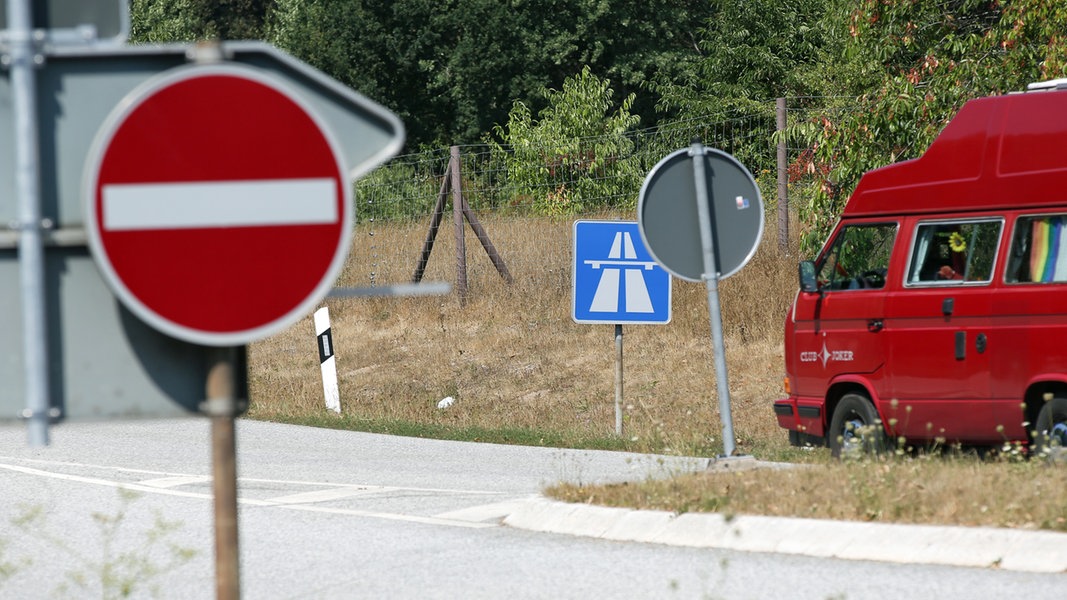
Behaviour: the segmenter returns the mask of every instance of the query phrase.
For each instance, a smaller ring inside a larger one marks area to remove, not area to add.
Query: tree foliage
[[[407,126],[410,146],[472,143],[493,131],[519,152],[524,144],[557,144],[559,149],[541,150],[544,170],[590,171],[576,140],[593,134],[577,115],[587,108],[612,130],[618,124],[651,126],[673,117],[761,119],[772,129],[770,100],[781,96],[819,116],[794,123],[788,134],[790,145],[808,148],[793,166],[816,183],[800,196],[799,213],[808,229],[806,248],[822,240],[863,172],[895,161],[918,157],[959,108],[970,98],[1025,89],[1027,82],[1067,76],[1067,3],[1044,0],[751,0],[492,0],[131,0],[132,39],[149,42],[219,38],[264,38],[398,113]],[[568,186],[557,208],[585,202],[593,192]],[[610,116],[603,91],[615,90],[622,103],[621,113]],[[616,168],[599,158],[621,149],[594,149],[596,169]],[[572,95],[597,102],[566,105]]]
[[[268,40],[394,110],[405,121],[412,145],[471,143],[506,119],[513,102],[519,100],[536,111],[548,102],[544,90],[556,88],[587,65],[611,80],[622,96],[640,91],[650,73],[678,71],[691,61],[698,29],[711,13],[699,0],[663,0],[606,2],[602,0],[480,0],[364,2],[349,0],[277,0],[267,28]],[[654,99],[647,93],[634,99],[634,110],[651,122],[655,118]]]
[[[809,99],[797,100],[818,92],[818,85],[810,71],[825,57],[828,34],[823,17],[829,0],[713,0],[709,4],[715,14],[708,20],[699,40],[700,56],[689,69],[678,75],[666,74],[657,77],[649,86],[660,95],[659,108],[663,113],[675,113],[686,119],[718,123],[718,137],[743,140],[754,126],[765,133],[776,128],[774,98],[785,96],[793,98],[793,103],[812,104]],[[754,139],[722,149],[731,153],[755,173],[773,172],[775,157],[770,136],[762,136],[758,143]]]
[[[826,16],[827,27],[844,38],[839,51],[817,66],[811,80],[824,82],[826,95],[848,96],[853,110],[826,113],[814,122],[802,123],[798,128],[813,147],[808,170],[825,175],[801,208],[801,218],[811,227],[804,245],[810,250],[822,241],[864,172],[896,161],[919,157],[967,99],[1025,89],[1027,83],[1067,75],[1067,4],[1037,0],[946,0],[934,3],[899,0],[837,0]]]
[[[622,97],[634,93],[633,111],[650,124],[656,119],[656,93],[645,88],[653,76],[669,77],[686,72],[699,55],[698,32],[713,12],[704,0],[394,0],[390,2],[359,0],[131,0],[133,39],[139,42],[193,41],[199,39],[265,39],[396,112],[406,124],[410,146],[472,143],[505,119],[514,101],[519,100],[536,111],[547,104],[546,90],[556,88],[587,65],[609,80]]]
[[[630,160],[634,142],[626,135],[638,121],[638,117],[629,112],[634,100],[633,93],[625,98],[620,107],[613,111],[613,93],[607,80],[599,78],[586,66],[579,75],[565,80],[562,91],[549,91],[548,103],[535,120],[529,108],[522,102],[515,103],[505,126],[495,127],[495,133],[504,143],[491,142],[491,148],[506,171],[517,201],[531,206],[540,214],[575,214],[595,206],[616,206],[634,202],[642,176],[635,161]]]
[[[676,76],[657,77],[652,87],[661,94],[660,108],[674,110],[689,118],[718,114],[728,110],[760,111],[768,100],[783,96],[803,96],[809,94],[812,86],[805,80],[805,67],[818,61],[824,41],[821,18],[825,11],[826,0],[713,0],[710,4],[715,16],[708,20],[698,43],[702,55],[691,69]]]
[[[136,43],[158,43],[212,39],[222,39],[237,40],[262,38],[262,29],[270,0],[130,0],[131,27],[130,40]]]

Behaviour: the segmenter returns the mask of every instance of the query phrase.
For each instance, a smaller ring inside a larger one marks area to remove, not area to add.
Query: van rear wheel
[[[864,454],[879,454],[886,450],[886,436],[882,423],[874,406],[865,395],[854,393],[849,393],[842,397],[834,410],[828,435],[831,456],[835,458],[853,457]]]
[[[1067,396],[1057,395],[1045,402],[1038,415],[1035,425],[1034,448],[1034,456],[1045,457],[1057,462],[1067,461]]]

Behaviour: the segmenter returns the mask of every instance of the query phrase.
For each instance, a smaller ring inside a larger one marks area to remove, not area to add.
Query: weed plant
[[[130,539],[128,514],[140,495],[135,492],[119,488],[119,506],[114,513],[91,512],[91,517],[99,532],[99,555],[80,548],[63,532],[58,531],[49,524],[46,508],[40,505],[28,506],[12,522],[13,528],[25,536],[47,543],[56,553],[58,562],[73,565],[56,584],[54,595],[61,597],[99,597],[105,599],[136,597],[159,597],[163,592],[159,584],[163,576],[179,568],[194,558],[198,551],[175,543],[174,536],[183,524],[168,520],[158,512],[151,528],[140,533],[138,547],[128,548]],[[4,580],[18,575],[21,570],[33,567],[28,558],[4,563],[3,550],[7,541],[0,539],[0,594],[3,590]]]

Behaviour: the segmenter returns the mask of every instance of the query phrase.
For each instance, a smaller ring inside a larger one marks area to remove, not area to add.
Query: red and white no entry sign
[[[353,221],[350,190],[338,145],[309,105],[268,76],[249,67],[221,64],[177,68],[148,81],[119,105],[101,129],[88,158],[85,189],[90,247],[106,281],[126,307],[154,328],[188,342],[214,346],[237,346],[274,334],[304,316],[329,291],[346,258]]]

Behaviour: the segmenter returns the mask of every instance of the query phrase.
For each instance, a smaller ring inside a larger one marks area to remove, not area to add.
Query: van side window
[[[1040,216],[1021,217],[1016,221],[1005,278],[1008,283],[1033,283],[1067,282],[1067,222],[1067,215],[1042,215]]]
[[[908,285],[944,285],[991,281],[1002,221],[988,220],[961,222],[923,223],[918,226],[909,261]]]
[[[881,223],[877,224],[847,225],[840,230],[832,245],[816,266],[817,278],[822,288],[828,290],[878,289],[884,287],[892,249],[897,229],[897,223]]]

